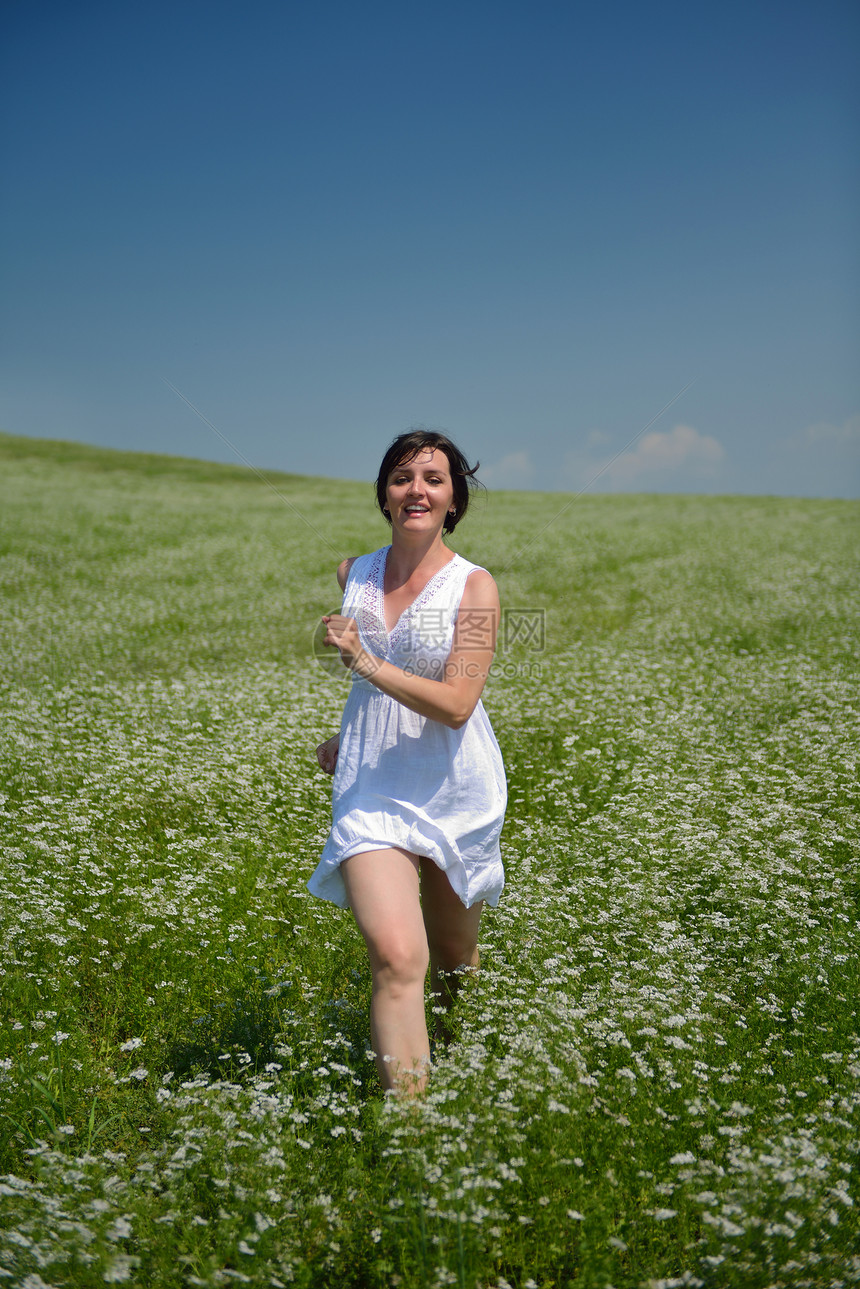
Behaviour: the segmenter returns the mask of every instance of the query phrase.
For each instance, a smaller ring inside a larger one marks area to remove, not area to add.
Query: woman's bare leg
[[[351,908],[368,948],[372,975],[371,1038],[382,1087],[416,1093],[423,1089],[430,1057],[424,1006],[424,994],[429,952],[419,896],[419,858],[395,847],[351,856],[342,862],[341,869]]]
[[[445,873],[430,858],[421,858],[421,891],[423,914],[430,954],[431,989],[437,1004],[449,1010],[463,984],[479,967],[478,936],[483,900],[466,909],[453,890]],[[451,1037],[446,1015],[436,1015],[435,1038],[447,1043]]]

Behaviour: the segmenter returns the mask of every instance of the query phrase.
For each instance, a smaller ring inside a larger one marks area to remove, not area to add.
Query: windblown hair
[[[385,509],[386,489],[389,476],[396,467],[410,463],[420,452],[438,450],[443,451],[448,460],[452,479],[454,514],[447,515],[443,528],[444,532],[451,533],[466,513],[470,499],[470,489],[484,486],[475,478],[480,462],[470,467],[466,458],[447,436],[439,432],[421,428],[417,428],[401,434],[394,439],[387,450],[381,464],[375,486],[378,506],[390,524],[391,520]]]

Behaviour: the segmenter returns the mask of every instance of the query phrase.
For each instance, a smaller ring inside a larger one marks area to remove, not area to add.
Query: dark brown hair
[[[447,456],[452,479],[454,514],[447,514],[443,529],[444,533],[452,532],[467,511],[470,498],[470,488],[484,486],[474,477],[481,462],[470,468],[466,458],[445,434],[428,429],[416,428],[401,434],[392,441],[383,458],[375,485],[377,501],[380,509],[390,525],[391,519],[385,508],[388,477],[397,466],[408,464],[423,450],[440,450]]]

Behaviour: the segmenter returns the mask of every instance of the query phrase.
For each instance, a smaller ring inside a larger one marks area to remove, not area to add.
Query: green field
[[[0,436],[0,872],[0,1283],[18,1289],[123,1283],[162,1289],[233,1284],[343,1289],[610,1289],[831,1289],[860,1284],[860,972],[858,968],[858,544],[858,503],[745,497],[497,494],[478,501],[449,544],[496,574],[505,608],[546,632],[520,633],[502,650],[484,697],[508,766],[510,802],[502,843],[509,886],[482,923],[482,976],[457,1002],[455,1043],[439,1055],[423,1102],[383,1099],[366,1049],[370,977],[352,917],[305,892],[329,826],[330,781],[316,766],[314,746],[337,729],[346,682],[315,659],[314,626],[337,603],[337,560],[387,543],[370,485],[274,474],[267,483],[240,468]]]

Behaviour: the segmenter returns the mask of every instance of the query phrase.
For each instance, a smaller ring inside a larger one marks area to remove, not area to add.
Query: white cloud
[[[838,424],[827,422],[816,422],[789,436],[780,444],[775,463],[774,475],[781,491],[797,495],[832,497],[857,497],[860,492],[860,415],[855,415]]]
[[[860,453],[860,414],[847,419],[843,424],[839,425],[823,422],[816,423],[807,427],[796,436],[798,446],[838,453],[845,451],[852,454]]]
[[[635,487],[654,491],[687,489],[694,491],[706,482],[713,482],[720,474],[726,455],[723,445],[714,437],[700,432],[691,426],[680,424],[668,431],[651,431],[616,457],[611,451],[609,436],[600,431],[591,431],[582,449],[567,453],[566,476],[576,487],[585,488],[593,484],[597,490],[627,490]]]
[[[567,452],[529,449],[515,450],[481,468],[478,477],[493,489],[536,489],[600,492],[709,492],[831,497],[860,497],[860,414],[840,423],[816,422],[774,441],[750,426],[745,438],[724,445],[719,439],[682,422],[668,429],[648,431],[616,457],[624,440],[597,428],[582,432]]]
[[[693,427],[680,424],[669,431],[652,431],[643,436],[629,451],[624,453],[607,468],[606,475],[612,483],[626,485],[644,480],[653,486],[661,483],[676,482],[679,472],[692,481],[710,478],[715,474],[725,457],[725,452],[720,442],[710,435],[702,434]]]
[[[506,455],[497,462],[481,467],[478,476],[487,486],[497,489],[507,489],[526,488],[531,486],[535,473],[535,468],[528,451],[517,451]]]

